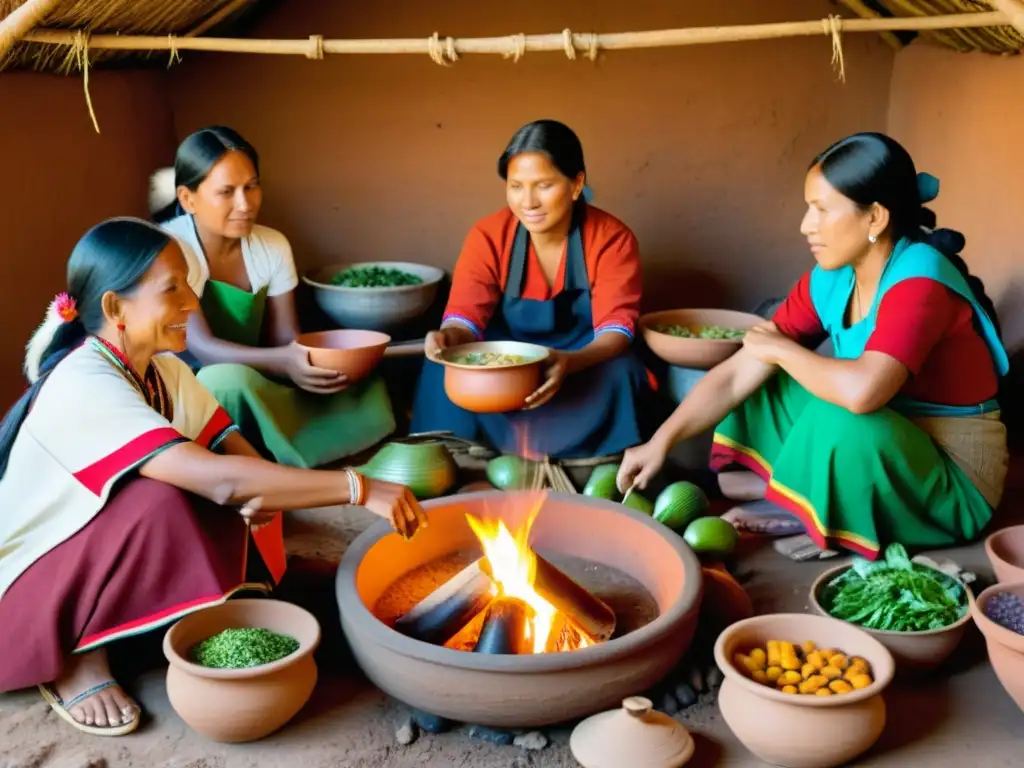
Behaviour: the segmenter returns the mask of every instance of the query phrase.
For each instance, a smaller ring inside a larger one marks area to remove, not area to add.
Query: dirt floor
[[[345,653],[329,584],[320,579],[291,585],[297,600],[316,610],[324,626],[324,641],[318,657],[322,679],[310,703],[285,729],[258,743],[228,746],[208,742],[191,731],[173,712],[166,697],[158,648],[142,645],[131,651],[133,666],[143,671],[124,678],[148,714],[140,731],[126,738],[106,740],[81,735],[53,715],[35,691],[0,696],[0,768],[102,768],[106,766],[165,766],[169,768],[240,768],[300,765],[304,768],[448,766],[479,768],[511,768],[576,766],[568,748],[569,728],[549,730],[550,745],[534,753],[514,746],[496,746],[468,737],[464,728],[440,735],[422,734],[408,747],[397,744],[394,732],[408,716],[407,708],[383,695],[364,680]],[[986,660],[983,641],[973,625],[954,658],[929,680],[894,684],[886,694],[890,721],[879,745],[855,764],[865,766],[954,766],[971,764],[987,768],[1021,765],[1020,744],[1024,742],[1024,715],[1004,692]],[[752,574],[747,586],[759,612],[808,611],[807,590],[817,574],[842,560],[792,563],[767,546],[756,544],[743,560],[743,570]],[[372,520],[364,510],[334,509],[298,516],[290,530],[290,547],[306,556],[336,559],[345,545]],[[712,694],[705,694],[700,702],[677,716],[696,736],[698,747],[692,766],[763,766],[735,740],[719,713]],[[991,574],[981,545],[940,553],[988,579]]]

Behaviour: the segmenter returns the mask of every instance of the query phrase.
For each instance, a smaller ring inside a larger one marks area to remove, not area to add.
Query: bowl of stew
[[[451,402],[473,413],[495,413],[516,411],[524,407],[527,397],[539,388],[543,380],[545,364],[549,356],[547,348],[529,343],[510,341],[492,341],[464,344],[445,349],[432,359],[445,367],[445,390]]]

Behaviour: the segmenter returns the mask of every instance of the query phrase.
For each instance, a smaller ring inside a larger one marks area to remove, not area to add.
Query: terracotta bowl
[[[374,330],[390,330],[420,318],[432,306],[445,272],[439,268],[423,264],[392,261],[369,261],[332,264],[310,271],[302,277],[303,281],[312,288],[316,303],[333,321],[346,328]],[[423,281],[416,285],[373,288],[360,288],[336,286],[331,282],[335,275],[348,268],[372,266],[396,269],[419,276]]]
[[[718,309],[677,309],[651,313],[641,316],[639,323],[645,343],[656,356],[671,365],[700,370],[708,370],[730,357],[742,347],[741,340],[722,340],[676,337],[653,329],[656,325],[681,325],[696,331],[705,326],[714,325],[741,330],[746,330],[765,320],[761,316],[748,313]]]
[[[445,391],[451,401],[466,410],[477,413],[496,413],[520,410],[525,404],[526,398],[542,384],[544,364],[549,354],[547,349],[541,346],[513,341],[493,342],[477,342],[453,347],[444,351],[435,361],[445,366]],[[451,361],[459,356],[476,352],[492,352],[518,355],[528,359],[526,363],[497,367],[487,367],[461,364]]]
[[[892,654],[901,672],[921,673],[929,671],[940,665],[958,646],[971,620],[970,611],[956,622],[941,629],[913,632],[903,632],[879,630],[857,627],[861,631],[866,632],[883,644]],[[813,609],[822,616],[830,616],[820,597],[826,584],[852,566],[846,565],[831,569],[821,574],[811,587],[810,600]],[[969,587],[961,582],[965,589],[969,603],[973,601],[973,595]]]
[[[1020,709],[1024,712],[1024,635],[1020,635],[995,623],[984,614],[985,605],[990,598],[1001,591],[1024,597],[1024,579],[1014,582],[996,584],[982,591],[971,605],[971,613],[977,626],[985,638],[990,661],[998,679],[1004,688]]]
[[[998,582],[1024,582],[1024,525],[1018,525],[1002,529],[988,536],[985,541],[985,550]]]
[[[661,615],[636,631],[577,651],[530,655],[488,655],[455,650],[412,639],[383,624],[369,609],[399,577],[425,563],[455,551],[480,552],[479,544],[465,520],[466,512],[487,519],[502,518],[511,529],[528,514],[537,497],[529,492],[504,492],[494,490],[452,496],[423,503],[430,525],[406,543],[382,520],[355,539],[344,554],[337,573],[336,590],[343,630],[360,667],[373,683],[397,700],[456,721],[505,728],[537,727],[583,717],[621,704],[622,699],[650,687],[671,671],[687,651],[696,628],[702,592],[700,561],[682,539],[648,516],[615,503],[574,494],[549,493],[532,527],[531,544],[541,556],[570,555],[613,566],[639,581],[655,599]]]
[[[293,604],[270,599],[238,599],[190,614],[172,626],[164,636],[163,651],[169,663],[166,682],[167,693],[172,707],[191,728],[211,740],[222,742],[247,742],[260,739],[284,726],[307,703],[319,675],[312,655],[320,640],[320,627],[313,615]],[[273,663],[247,669],[213,669],[194,664],[189,660],[188,651],[194,645],[228,628],[263,628],[294,637],[301,645],[296,652]]]
[[[317,367],[342,372],[353,383],[363,379],[371,373],[380,362],[391,339],[387,334],[366,330],[351,330],[345,329],[302,334],[296,342],[309,350],[311,364]]]
[[[892,680],[895,668],[893,657],[884,646],[865,632],[850,624],[834,619],[806,614],[769,614],[746,619],[730,626],[719,635],[714,650],[716,663],[725,675],[719,695],[719,707],[726,722],[739,740],[760,759],[770,764],[790,768],[829,768],[847,763],[870,748],[882,734],[886,719],[886,709],[881,693]],[[751,680],[736,668],[733,661],[734,655],[758,645],[764,647],[768,639],[801,642],[812,639],[819,647],[835,648],[851,656],[861,656],[871,665],[874,682],[864,689],[828,697],[786,694]]]

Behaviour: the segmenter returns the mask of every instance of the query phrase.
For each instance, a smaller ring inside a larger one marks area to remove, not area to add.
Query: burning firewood
[[[532,608],[524,601],[514,598],[501,597],[493,600],[487,608],[487,613],[474,652],[492,654],[531,654],[534,646],[531,634],[531,623],[534,613]]]
[[[452,638],[486,608],[499,592],[490,576],[480,569],[478,560],[454,576],[416,605],[396,622],[395,629],[405,635],[429,643],[442,645]]]
[[[490,574],[491,570],[486,558],[480,558],[469,565],[415,606],[396,623],[395,628],[407,636],[436,644],[444,644],[461,630],[489,605],[498,593],[498,589]],[[569,639],[562,647],[572,647],[610,640],[616,628],[616,616],[613,610],[541,556],[535,554],[536,564],[533,586],[538,595],[549,603],[571,626],[563,631]],[[554,625],[552,635],[557,635],[563,624]]]

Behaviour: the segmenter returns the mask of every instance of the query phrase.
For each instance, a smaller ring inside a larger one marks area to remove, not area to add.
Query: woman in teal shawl
[[[242,136],[227,127],[210,127],[192,134],[178,147],[174,167],[154,174],[150,208],[161,208],[155,218],[179,242],[189,265],[189,284],[200,298],[200,310],[192,314],[188,330],[188,353],[201,383],[210,390],[248,439],[262,453],[285,465],[308,468],[326,465],[373,446],[393,432],[396,425],[384,381],[376,376],[352,385],[338,372],[313,367],[305,349],[295,343],[300,332],[294,296],[298,281],[290,244],[281,232],[256,223],[262,201],[257,152]]]
[[[714,428],[713,469],[743,468],[759,476],[762,495],[797,519],[818,547],[835,544],[874,560],[893,541],[911,548],[936,548],[974,540],[990,522],[1003,493],[1008,461],[1005,431],[996,397],[1008,365],[993,306],[980,280],[970,274],[960,255],[964,237],[950,230],[935,230],[935,216],[923,205],[938,195],[938,180],[917,171],[908,152],[887,135],[866,132],[843,139],[815,158],[805,178],[806,211],[801,227],[817,265],[801,279],[772,319],[747,332],[742,349],[703,378],[649,442],[626,452],[618,478],[622,490],[634,483],[641,488],[659,471],[672,444]],[[829,339],[834,353],[824,356],[815,350]]]

